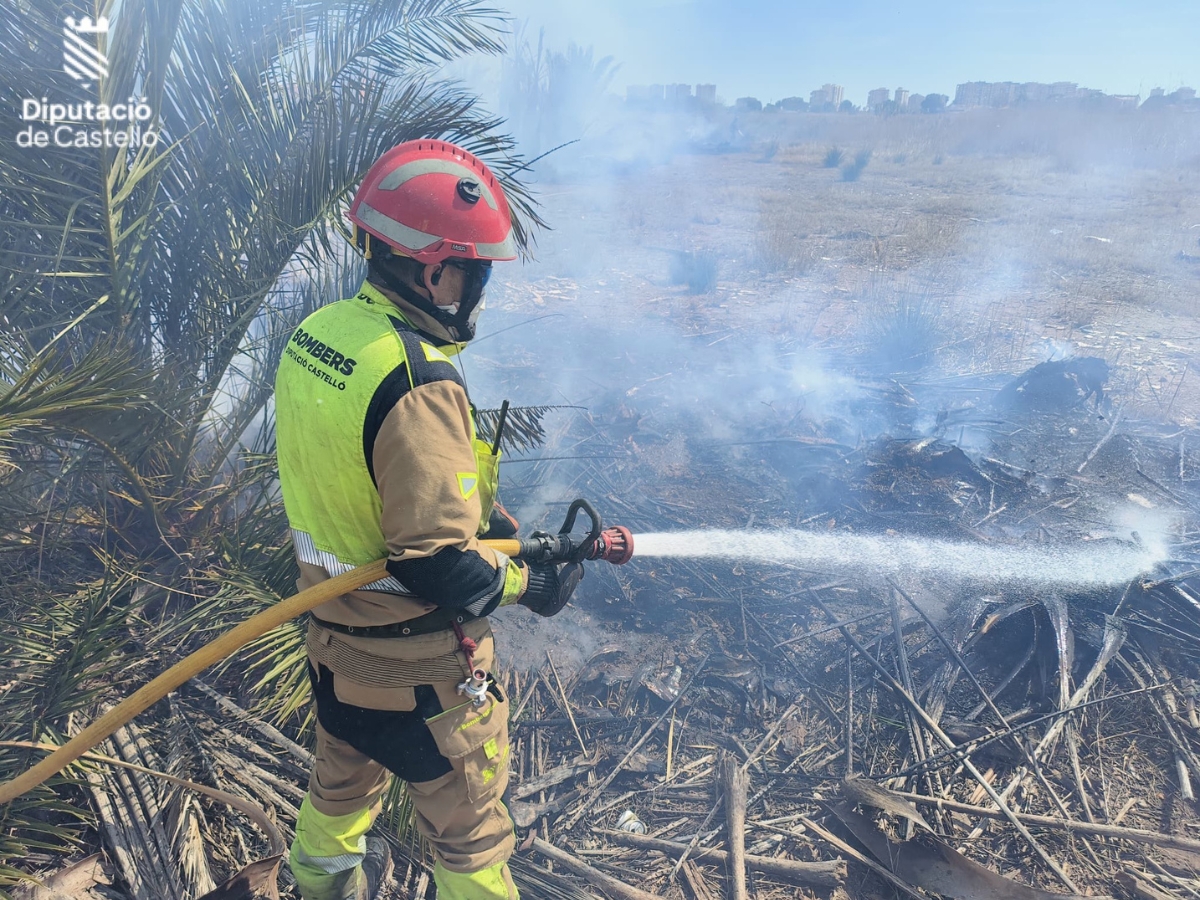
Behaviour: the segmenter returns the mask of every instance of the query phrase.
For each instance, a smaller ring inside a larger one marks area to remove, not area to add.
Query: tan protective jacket
[[[432,557],[445,547],[476,554],[494,569],[510,562],[478,541],[481,507],[478,491],[466,496],[460,475],[476,470],[471,406],[462,384],[454,377],[414,384],[384,413],[372,446],[373,474],[381,503],[380,523],[390,561]],[[412,686],[462,678],[463,666],[453,631],[406,637],[368,638],[338,633],[310,622],[307,644],[310,657],[336,672],[339,700],[379,709],[412,709]],[[352,591],[314,609],[314,615],[323,620],[356,627],[405,622],[437,609],[436,605],[412,594],[375,589]],[[442,352],[454,353],[459,349],[436,321],[411,307],[396,295],[365,281],[356,300],[388,305],[410,325],[428,337],[443,338]],[[490,662],[493,641],[485,618],[466,622],[463,630],[479,642],[480,663]],[[301,560],[298,588],[303,589],[331,577],[327,568]],[[513,602],[527,586],[528,571],[521,566],[519,586],[506,587],[506,602]],[[349,358],[356,348],[339,347]],[[346,428],[362,428],[362,423],[346,422]],[[298,428],[291,440],[301,439]]]

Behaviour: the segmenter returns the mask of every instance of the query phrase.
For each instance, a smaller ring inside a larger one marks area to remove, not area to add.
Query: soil
[[[547,444],[506,461],[504,498],[526,525],[555,530],[569,499],[586,495],[609,520],[635,530],[811,528],[1017,544],[1137,543],[1153,532],[1173,548],[1161,570],[1114,591],[1028,592],[1006,585],[909,579],[901,585],[944,631],[1011,725],[1059,710],[1097,662],[1107,626],[1128,628],[1127,645],[1087,695],[1098,702],[1046,754],[1042,782],[1023,772],[1019,744],[995,741],[976,762],[1000,788],[1015,776],[1022,809],[1186,834],[1197,811],[1177,768],[1178,742],[1200,751],[1200,731],[1187,718],[1200,638],[1187,598],[1166,600],[1146,584],[1195,568],[1200,502],[1200,305],[1200,196],[1184,187],[1200,160],[1195,123],[1110,119],[1049,125],[986,112],[950,117],[742,116],[738,145],[610,165],[585,159],[561,161],[539,190],[552,231],[540,236],[535,260],[497,270],[480,338],[464,360],[476,404],[563,404],[546,415]],[[601,834],[628,804],[654,832],[688,842],[720,793],[711,754],[732,753],[751,768],[751,797],[768,784],[772,793],[748,814],[757,851],[802,860],[839,855],[813,836],[752,825],[804,812],[860,848],[825,803],[849,771],[883,779],[939,746],[816,606],[814,591],[897,678],[907,655],[916,696],[961,739],[1000,727],[935,634],[884,580],[788,566],[637,558],[621,569],[591,563],[573,610],[549,622],[498,616],[499,644],[516,680],[544,672],[549,648],[581,713],[632,716],[630,728],[582,725],[582,739],[604,748],[592,785],[668,704],[673,667],[698,682],[678,707],[672,768],[694,766],[691,793],[650,769],[611,785],[579,825],[569,815],[588,794],[586,777],[541,827],[618,877],[667,896],[691,896],[661,855],[620,849]],[[1007,822],[944,821],[934,826],[972,859],[1018,880],[1061,892],[1065,885]],[[1133,896],[1115,880],[1145,849],[1037,833],[1084,889]],[[525,778],[567,762],[582,750],[570,730],[516,724]],[[1194,864],[1156,850],[1133,881],[1172,896],[1194,883]],[[959,768],[888,783],[988,803],[978,784]],[[872,153],[857,181],[821,164],[832,144]],[[1173,684],[1162,700],[1128,696],[1137,668]],[[885,881],[851,860],[852,894],[889,896]],[[758,896],[795,896],[797,890],[751,875]],[[559,716],[553,695],[535,685],[531,708]],[[645,745],[649,760],[666,760],[666,729]],[[1160,720],[1175,703],[1174,739]],[[725,875],[704,862],[711,882]]]

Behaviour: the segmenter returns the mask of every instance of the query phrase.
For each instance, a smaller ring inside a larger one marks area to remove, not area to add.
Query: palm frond
[[[109,75],[85,87],[61,69],[61,8],[57,0],[19,0],[20,15],[0,17],[0,90],[18,99],[33,92],[57,102],[114,104],[145,97],[159,141],[135,146],[24,148],[11,140],[0,146],[0,570],[0,640],[8,682],[0,696],[0,737],[33,740],[63,734],[69,714],[89,716],[102,694],[121,689],[213,632],[293,591],[295,572],[273,464],[272,377],[282,342],[305,314],[321,304],[351,294],[362,277],[361,263],[340,238],[347,199],[374,160],[394,144],[412,137],[441,137],[461,143],[493,166],[509,193],[523,252],[542,223],[519,174],[522,159],[466,90],[437,74],[446,60],[502,50],[502,13],[474,0],[95,0],[93,14],[110,16]],[[68,850],[84,819],[59,800],[73,783],[62,779],[0,810],[1,887],[29,847]],[[294,727],[306,695],[301,630],[291,626],[269,636],[230,665],[238,674],[257,659],[250,676],[279,698],[274,714]],[[207,827],[236,842],[250,832],[176,804],[168,856],[191,858],[180,883],[196,889],[208,882],[195,847]],[[0,129],[14,135],[26,127],[17,104],[0,104]],[[0,756],[0,778],[12,777],[30,761],[25,753]],[[234,857],[208,860],[213,881]],[[177,874],[164,872],[160,880],[173,890]],[[147,728],[146,740],[172,741]]]
[[[64,599],[41,591],[34,599],[0,595],[0,601],[10,610],[20,602],[20,619],[7,614],[1,618],[8,624],[0,630],[0,657],[6,660],[5,675],[8,680],[0,697],[0,740],[62,742],[67,716],[89,709],[94,702],[131,676],[126,652],[128,606],[117,585],[101,582]],[[16,884],[20,877],[10,863],[25,858],[34,847],[67,855],[79,842],[81,829],[92,819],[76,805],[56,800],[56,790],[73,781],[61,777],[0,809],[0,866],[0,886]],[[39,757],[29,748],[0,754],[0,778],[8,780],[26,769]]]
[[[574,407],[559,405],[544,405],[542,406],[513,406],[508,409],[501,441],[501,449],[516,453],[538,448],[544,444],[546,436],[542,421],[546,414],[552,411]],[[479,438],[493,444],[499,419],[500,409],[481,409],[476,411],[476,421]]]

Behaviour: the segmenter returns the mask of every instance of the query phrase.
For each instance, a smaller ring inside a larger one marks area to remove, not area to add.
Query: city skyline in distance
[[[753,0],[739,5],[713,0],[607,0],[563,4],[548,0],[513,0],[505,5],[518,23],[527,20],[534,29],[545,26],[547,45],[563,47],[570,41],[594,48],[597,56],[612,55],[620,68],[610,88],[621,95],[630,84],[717,83],[720,97],[730,105],[739,96],[758,96],[764,103],[804,95],[827,82],[839,83],[856,106],[865,106],[868,92],[881,86],[902,87],[914,93],[955,95],[956,85],[967,82],[1071,82],[1112,95],[1140,95],[1143,101],[1156,86],[1170,94],[1175,88],[1200,83],[1200,55],[1195,50],[1195,36],[1200,33],[1200,4],[1175,0],[1135,7],[1112,0],[962,4],[939,1],[904,4],[869,2],[801,6],[781,0]]]
[[[939,112],[948,108],[957,111],[984,107],[999,108],[1052,104],[1085,105],[1097,109],[1136,109],[1143,106],[1198,108],[1197,89],[1184,85],[1170,92],[1161,87],[1152,88],[1148,96],[1108,94],[1073,82],[1042,83],[1036,82],[969,82],[956,85],[954,96],[934,93],[926,95],[899,87],[894,90],[882,86],[868,92],[866,103],[860,105],[845,97],[843,85],[827,83],[810,91],[807,101],[801,94],[766,103],[749,94],[728,103],[719,95],[715,84],[695,84],[677,83],[626,86],[625,101],[632,105],[653,108],[700,108],[717,105],[731,106],[748,111],[779,109],[794,111],[830,112],[863,111],[888,113],[911,112]]]

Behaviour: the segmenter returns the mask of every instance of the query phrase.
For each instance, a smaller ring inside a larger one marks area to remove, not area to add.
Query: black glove
[[[540,615],[547,617],[555,615],[568,603],[573,592],[585,573],[581,563],[534,563],[528,565],[529,572],[528,587],[517,603],[531,609]]]
[[[488,528],[480,537],[484,539],[505,539],[514,537],[517,533],[519,528],[519,523],[499,502],[495,502],[489,515]]]

